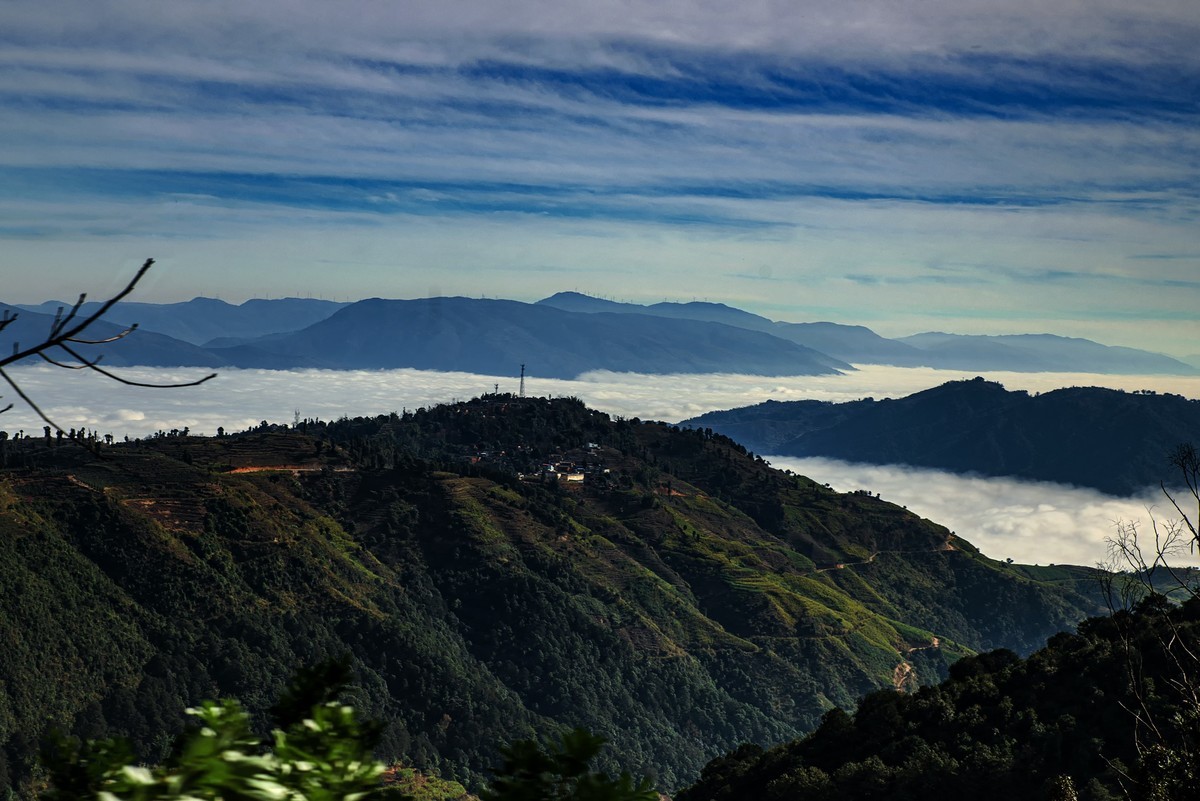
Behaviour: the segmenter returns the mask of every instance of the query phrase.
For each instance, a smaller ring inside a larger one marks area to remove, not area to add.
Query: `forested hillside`
[[[747,746],[708,765],[699,783],[676,796],[676,801],[738,801],[742,799],[828,801],[947,799],[1081,801],[1120,799],[1193,799],[1200,784],[1200,708],[1196,703],[1200,680],[1200,605],[1195,600],[1172,610],[1158,596],[1129,611],[1086,621],[1076,634],[1060,634],[1026,660],[1004,650],[964,659],[952,666],[950,681],[908,695],[883,691],[864,698],[852,716],[837,709],[827,714],[819,729],[808,738],[767,750]]]
[[[724,436],[634,420],[613,420],[568,398],[550,401],[495,396],[401,415],[275,427],[215,438],[167,436],[126,444],[22,439],[5,443],[0,481],[0,637],[0,780],[19,785],[34,775],[37,739],[51,725],[85,736],[128,733],[148,760],[163,757],[190,704],[217,696],[238,696],[259,719],[295,668],[348,651],[357,674],[353,703],[386,723],[380,755],[475,785],[496,762],[498,744],[566,725],[583,725],[613,740],[611,761],[634,773],[652,773],[664,789],[687,784],[710,758],[746,741],[770,745],[812,730],[832,705],[851,706],[868,690],[937,681],[956,658],[1000,646],[1027,653],[1098,608],[1099,588],[1089,570],[1020,568],[989,560],[952,532],[866,493],[840,494],[806,478],[777,472]]]
[[[952,382],[904,398],[833,403],[817,401],[767,402],[751,407],[708,413],[683,424],[711,428],[763,453],[796,456],[817,456],[877,464],[902,464],[995,476],[1009,476],[1092,487],[1114,495],[1129,495],[1179,479],[1167,458],[1182,443],[1200,441],[1200,401],[1169,394],[1129,392],[1096,387],[1071,387],[1035,395],[1022,391],[1007,391],[999,384],[980,379]]]

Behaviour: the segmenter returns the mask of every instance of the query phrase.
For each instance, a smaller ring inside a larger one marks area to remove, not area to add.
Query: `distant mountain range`
[[[229,364],[221,356],[196,345],[139,327],[137,331],[115,342],[100,345],[78,344],[71,347],[90,360],[102,356],[101,365],[115,367],[137,365],[164,366],[196,366],[215,367]],[[9,353],[17,346],[28,346],[45,339],[55,322],[53,310],[48,314],[29,311],[23,308],[0,304],[0,315],[6,312],[17,315],[17,319],[0,332],[0,352]],[[108,339],[121,334],[127,327],[100,320],[87,331],[87,339],[94,341]],[[68,355],[56,350],[45,355],[56,360],[71,361]]]
[[[1196,374],[1197,366],[1160,354],[1129,348],[1106,346],[1088,340],[1047,334],[994,336],[962,335],[933,332],[897,339],[885,339],[866,327],[825,322],[801,323],[778,322],[722,304],[703,302],[679,303],[664,302],[646,306],[613,302],[572,292],[563,292],[537,302],[573,311],[596,313],[603,312],[650,314],[663,317],[714,321],[769,333],[851,363],[975,370],[1082,372],[1118,374]]]
[[[898,341],[918,348],[940,367],[955,369],[978,369],[977,365],[985,363],[995,370],[1028,371],[1075,371],[1105,373],[1168,373],[1189,372],[1190,365],[1163,355],[1130,348],[1101,345],[1085,339],[1063,337],[1046,334],[1032,334],[993,336],[964,335],[930,332],[902,338]]]
[[[216,350],[236,362],[255,352],[282,365],[354,369],[414,367],[419,369],[461,371],[495,375],[515,373],[520,364],[528,364],[531,372],[541,376],[571,378],[591,370],[666,373],[743,372],[770,375],[803,375],[834,374],[851,365],[796,344],[757,331],[698,320],[671,320],[650,315],[581,314],[535,304],[455,297],[414,300],[362,300],[303,330],[245,341],[236,347]]]
[[[1022,391],[1006,391],[1000,384],[977,379],[953,382],[900,399],[877,401],[871,398],[847,403],[813,401],[769,402],[738,409],[708,413],[682,423],[724,434],[761,453],[807,457],[815,456],[878,464],[903,464],[966,473],[1044,480],[1090,487],[1115,495],[1129,495],[1177,479],[1167,457],[1179,444],[1200,442],[1200,401],[1169,394],[1129,393],[1096,387],[1072,387],[1032,396]]]
[[[777,322],[724,304],[705,302],[678,303],[666,302],[646,306],[608,301],[572,292],[561,292],[537,303],[577,312],[647,314],[675,319],[705,320],[768,333],[852,363],[877,364],[892,364],[900,366],[921,366],[924,362],[919,348],[882,337],[865,327],[822,322],[810,323]]]
[[[186,302],[166,304],[135,302],[119,302],[104,319],[121,327],[138,323],[139,328],[168,336],[195,345],[205,345],[215,339],[232,337],[251,338],[301,329],[324,319],[349,304],[324,300],[295,298],[249,300],[239,305],[234,305],[218,299],[198,297]],[[20,309],[53,316],[59,307],[70,308],[71,304],[55,300],[36,305],[19,305]],[[101,304],[97,302],[87,302],[81,307],[80,314],[92,314]]]
[[[412,300],[369,299],[350,304],[299,298],[248,301],[238,306],[207,297],[174,304],[119,303],[105,318],[117,327],[139,323],[139,333],[104,348],[106,362],[115,365],[183,366],[200,365],[286,369],[304,367],[335,369],[416,368],[510,376],[524,363],[534,376],[572,378],[591,370],[650,373],[700,373],[731,372],[767,375],[820,375],[852,369],[852,363],[976,370],[1049,371],[1131,374],[1198,374],[1198,367],[1160,354],[1051,335],[971,336],[930,332],[900,339],[886,339],[865,327],[825,322],[798,323],[778,322],[719,303],[660,303],[647,306],[618,303],[567,291],[535,303],[446,297]],[[52,302],[11,308],[27,318],[0,335],[0,347],[9,348],[15,337],[26,341],[47,330],[56,308],[70,304]],[[80,311],[89,314],[97,305],[89,302]]]

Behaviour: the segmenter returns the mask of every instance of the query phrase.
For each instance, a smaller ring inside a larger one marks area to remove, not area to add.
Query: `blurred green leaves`
[[[396,801],[409,798],[381,785],[384,766],[372,756],[373,726],[361,720],[353,708],[330,701],[312,707],[308,716],[285,729],[275,729],[270,750],[251,732],[249,716],[236,700],[210,701],[188,712],[198,725],[182,737],[174,756],[162,766],[151,768],[133,765],[133,750],[122,740],[105,740],[79,744],[60,737],[44,754],[50,774],[50,787],[41,797],[47,801],[154,801],[161,799],[224,799],[228,801],[368,801],[387,798]]]

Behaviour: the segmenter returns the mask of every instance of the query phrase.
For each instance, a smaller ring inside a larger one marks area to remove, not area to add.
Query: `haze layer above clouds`
[[[566,288],[645,301],[708,297],[781,319],[862,322],[891,337],[936,328],[964,333],[1052,332],[1183,355],[1194,352],[1200,269],[1196,188],[1200,183],[1200,7],[1189,0],[1142,2],[811,2],[417,2],[282,0],[163,3],[146,0],[19,0],[5,4],[0,36],[0,264],[7,302],[71,296],[154,255],[165,268],[142,287],[144,300],[295,294],[345,299],[460,294],[535,299]]]

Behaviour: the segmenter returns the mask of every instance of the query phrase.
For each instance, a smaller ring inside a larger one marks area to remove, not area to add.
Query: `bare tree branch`
[[[114,336],[98,340],[89,340],[74,338],[71,341],[78,344],[83,344],[94,345],[105,344],[117,341],[124,338],[138,329],[138,323],[134,323],[128,328]]]
[[[192,381],[166,384],[162,383],[146,383],[123,378],[98,366],[96,361],[89,362],[67,345],[61,344],[60,348],[81,361],[81,367],[87,368],[99,373],[113,380],[126,385],[149,388],[178,388],[196,386],[216,377],[216,372],[202,378]]]
[[[59,307],[47,336],[33,345],[22,349],[18,343],[14,343],[12,353],[0,358],[0,376],[39,417],[58,432],[65,430],[48,416],[3,368],[29,357],[36,356],[57,367],[76,370],[91,370],[124,385],[148,388],[175,388],[196,386],[216,377],[215,372],[196,380],[172,383],[152,383],[130,380],[98,366],[100,357],[88,359],[75,350],[71,345],[98,345],[111,343],[124,338],[134,332],[138,326],[134,324],[116,335],[100,339],[84,339],[81,335],[103,318],[116,303],[130,294],[154,263],[154,259],[147,259],[135,275],[121,291],[105,301],[91,314],[81,317],[81,311],[86,299],[86,294],[81,294],[70,310],[64,314],[64,307]],[[12,324],[20,315],[6,310],[0,320],[0,332]],[[56,348],[79,363],[70,364],[57,360],[50,355]],[[0,410],[1,414],[12,408],[12,403]]]
[[[21,388],[1,367],[0,369],[0,375],[13,389],[26,404],[31,407],[40,418],[53,428],[61,432],[65,430],[48,416]],[[11,403],[8,408],[12,408]]]
[[[69,364],[57,361],[43,353],[36,354],[45,361],[53,365],[64,369],[79,370],[87,369],[87,364]]]
[[[1179,778],[1151,774],[1163,764],[1154,760],[1155,755],[1170,755],[1186,764],[1195,764],[1200,757],[1194,732],[1200,717],[1200,646],[1186,626],[1189,605],[1194,606],[1200,597],[1196,568],[1187,564],[1195,559],[1200,541],[1197,532],[1200,515],[1185,512],[1186,494],[1172,494],[1164,481],[1161,488],[1180,519],[1160,522],[1151,512],[1152,539],[1134,523],[1117,523],[1117,535],[1109,540],[1109,565],[1115,581],[1124,583],[1118,607],[1111,580],[1106,586],[1110,610],[1120,636],[1125,681],[1132,700],[1118,703],[1132,718],[1135,749],[1145,765],[1159,765],[1137,779],[1121,771],[1119,781],[1127,798],[1148,798],[1145,782],[1169,786]],[[1200,506],[1200,456],[1192,445],[1181,445],[1169,460],[1180,472],[1187,492]],[[1155,682],[1147,678],[1143,669],[1149,658],[1157,661],[1160,670]],[[1176,706],[1170,713],[1164,711],[1163,698]]]

